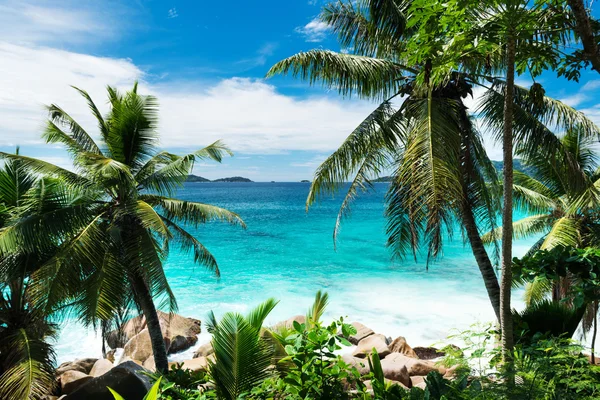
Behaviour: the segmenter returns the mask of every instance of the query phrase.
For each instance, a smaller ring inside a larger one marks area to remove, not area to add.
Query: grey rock
[[[152,386],[150,378],[142,373],[146,370],[133,362],[126,362],[113,368],[103,375],[88,381],[66,397],[66,400],[114,400],[114,398],[108,389],[108,387],[114,390],[127,400],[141,400]]]

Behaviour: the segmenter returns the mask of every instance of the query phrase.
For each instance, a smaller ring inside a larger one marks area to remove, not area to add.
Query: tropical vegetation
[[[476,259],[495,313],[502,326],[505,354],[508,358],[512,351],[512,315],[510,303],[512,250],[513,156],[537,155],[551,159],[562,158],[577,183],[577,171],[554,131],[575,130],[584,138],[598,137],[600,129],[581,113],[545,95],[539,82],[528,89],[515,85],[515,66],[534,77],[547,68],[558,68],[561,48],[567,45],[570,29],[563,14],[541,2],[530,7],[527,2],[452,2],[436,7],[426,7],[423,1],[408,2],[369,0],[355,2],[340,0],[326,5],[320,18],[337,34],[345,52],[314,50],[297,54],[276,64],[267,75],[288,74],[338,90],[341,95],[353,95],[383,102],[316,171],[307,202],[307,208],[325,194],[338,191],[342,182],[351,179],[352,183],[341,206],[334,232],[334,239],[353,199],[385,171],[394,170],[394,179],[388,193],[386,206],[388,243],[400,256],[411,251],[416,258],[418,248],[425,247],[428,259],[437,257],[441,252],[444,236],[452,237],[454,222],[459,221]],[[504,149],[502,181],[498,182],[496,173],[482,147],[480,134],[472,120],[476,116],[484,127],[494,133]],[[502,280],[500,285],[480,235],[495,224],[501,208],[503,228],[494,240],[501,239]],[[485,89],[474,114],[470,114],[464,102],[475,87]],[[393,108],[394,98],[407,96],[397,110]],[[502,185],[502,203],[495,185]]]
[[[219,276],[217,260],[188,228],[215,220],[246,227],[240,215],[210,204],[176,199],[176,191],[187,181],[204,179],[191,174],[197,160],[220,161],[232,152],[220,141],[183,156],[159,150],[158,101],[152,96],[138,94],[138,83],[125,93],[107,86],[108,112],[103,113],[85,90],[73,88],[83,97],[98,127],[93,135],[57,104],[47,106],[49,117],[42,137],[49,146],[61,145],[70,154],[72,169],[16,153],[1,152],[0,178],[0,398],[41,399],[55,390],[55,358],[52,342],[63,319],[73,318],[100,331],[103,337],[136,314],[144,315],[155,365],[154,384],[144,399],[501,399],[591,399],[600,397],[600,369],[594,355],[600,297],[600,164],[596,148],[600,128],[580,111],[547,96],[539,78],[542,73],[577,81],[588,66],[600,73],[600,26],[582,0],[466,0],[338,0],[325,5],[319,19],[337,36],[342,51],[315,49],[290,56],[274,65],[266,76],[287,75],[375,103],[375,108],[316,170],[306,202],[307,210],[326,196],[345,190],[333,232],[334,245],[354,200],[382,176],[390,176],[385,202],[387,244],[396,258],[425,256],[428,265],[443,256],[444,245],[458,233],[471,248],[499,326],[459,332],[463,348],[448,346],[439,365],[454,369],[447,377],[434,368],[419,388],[386,379],[385,364],[374,348],[360,363],[350,363],[339,355],[358,331],[342,317],[328,322],[323,317],[330,297],[319,291],[305,316],[268,328],[264,322],[279,302],[271,298],[246,314],[229,312],[218,318],[210,312],[206,325],[213,352],[204,371],[190,371],[177,364],[170,368],[158,310],[177,311],[177,302],[165,274],[164,263],[173,245],[188,253],[193,261]],[[484,134],[491,134],[503,150],[502,171],[499,175],[483,144]],[[512,240],[530,237],[537,239],[525,257],[513,258]],[[525,310],[512,309],[511,289],[525,285]],[[591,354],[573,339],[578,329],[592,336]],[[530,87],[519,86],[517,76],[527,74],[534,81]],[[514,222],[513,210],[522,211],[527,216]],[[525,168],[516,171],[515,156]]]
[[[193,153],[182,156],[158,150],[157,113],[159,107],[155,98],[138,94],[136,83],[130,91],[122,93],[111,87],[107,88],[111,111],[103,116],[86,91],[76,89],[87,103],[98,124],[100,145],[64,110],[56,105],[48,106],[49,120],[43,136],[47,143],[64,145],[73,159],[74,171],[19,154],[0,153],[6,164],[2,176],[2,222],[4,226],[0,232],[0,253],[2,257],[2,281],[7,283],[7,290],[2,291],[3,334],[7,338],[1,342],[10,349],[2,352],[4,364],[0,390],[5,396],[16,398],[39,397],[39,386],[51,387],[48,371],[53,364],[52,351],[43,340],[54,331],[48,317],[54,314],[69,312],[87,325],[103,327],[127,310],[139,309],[146,319],[157,369],[167,372],[167,355],[154,301],[158,300],[172,312],[178,307],[163,270],[163,263],[171,245],[175,245],[191,253],[193,261],[219,275],[217,262],[210,252],[180,224],[195,225],[218,219],[244,227],[242,219],[236,213],[214,206],[170,197],[187,178],[197,159],[210,159],[218,162],[230,152],[222,143],[217,142]],[[21,370],[29,379],[19,379]]]

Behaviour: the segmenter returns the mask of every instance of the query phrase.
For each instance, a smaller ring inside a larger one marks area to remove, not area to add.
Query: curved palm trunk
[[[512,368],[513,330],[513,321],[511,305],[512,272],[511,268],[512,260],[512,243],[513,229],[512,225],[513,207],[512,193],[513,181],[513,123],[515,64],[516,42],[510,33],[507,39],[506,50],[507,69],[504,106],[503,151],[503,196],[504,202],[502,216],[502,275],[500,287],[500,297],[502,344],[503,359],[510,375]]]
[[[500,306],[500,288],[496,274],[480,236],[472,210],[466,201],[463,207],[463,221],[470,245],[483,279],[491,303],[498,321],[501,321]]]
[[[596,363],[595,356],[595,344],[597,333],[597,323],[598,305],[598,301],[594,301],[594,312],[593,329],[593,333],[591,347],[591,363],[594,364]]]
[[[600,72],[600,54],[593,28],[583,0],[568,0],[567,2],[572,11],[575,18],[575,29],[581,40],[583,46],[585,58],[592,64],[592,68],[598,72]]]
[[[141,308],[146,321],[148,331],[150,336],[152,349],[155,363],[156,371],[163,374],[168,372],[168,366],[167,351],[163,337],[156,308],[154,304],[153,299],[144,279],[136,273],[133,273],[130,279],[134,290],[136,299]]]
[[[480,271],[492,306],[498,321],[500,321],[500,289],[495,270],[491,262],[480,235],[477,225],[472,206],[469,200],[469,193],[468,189],[470,182],[469,178],[473,171],[473,165],[471,157],[472,146],[468,129],[468,117],[464,108],[465,112],[461,113],[462,137],[462,161],[461,166],[463,202],[462,207],[462,219],[472,251]]]

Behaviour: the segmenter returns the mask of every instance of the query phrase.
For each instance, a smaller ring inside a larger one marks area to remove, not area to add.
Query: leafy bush
[[[343,337],[337,334],[340,330],[345,337],[356,333],[356,329],[351,325],[344,323],[343,317],[324,327],[320,322],[309,318],[306,323],[299,323],[294,320],[292,333],[285,336],[275,333],[274,335],[284,347],[287,355],[278,362],[288,365],[282,376],[270,379],[252,391],[251,398],[256,399],[265,399],[272,398],[273,393],[278,393],[286,399],[350,399],[349,389],[356,385],[360,385],[360,375],[356,368],[348,366],[340,357],[336,356],[334,352],[351,344]]]

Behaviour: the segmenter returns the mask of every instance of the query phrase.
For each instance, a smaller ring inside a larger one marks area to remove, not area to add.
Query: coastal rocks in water
[[[171,339],[170,347],[169,348],[168,353],[171,354],[186,350],[196,344],[198,340],[197,336],[187,336],[177,335]]]
[[[60,386],[62,394],[69,394],[73,392],[78,388],[93,378],[85,373],[75,370],[70,370],[61,374],[58,379]]]
[[[57,377],[58,377],[68,371],[72,370],[81,372],[85,374],[89,374],[93,366],[98,359],[96,358],[83,358],[81,359],[77,359],[73,361],[63,363],[57,368],[55,373]]]
[[[153,355],[146,359],[142,365],[144,368],[149,370],[150,371],[154,372],[156,371],[155,360]]]
[[[387,345],[387,341],[385,336],[380,334],[375,334],[367,337],[363,339],[359,342],[357,347],[353,353],[353,356],[363,358],[372,352],[374,348],[382,359],[391,353],[391,352]]]
[[[357,369],[361,376],[363,375],[367,375],[370,371],[367,360],[360,358],[354,357],[350,354],[346,354],[342,356],[343,361],[351,367],[355,367]]]
[[[150,336],[148,330],[144,329],[139,333],[131,338],[125,345],[123,355],[123,357],[129,357],[133,360],[137,360],[142,363],[148,359],[153,354]],[[170,348],[170,340],[164,337],[167,350]]]
[[[446,372],[445,368],[436,366],[434,362],[412,358],[399,353],[392,353],[380,361],[383,369],[389,368],[399,368],[405,365],[410,376],[424,376],[433,371],[439,371],[443,376]]]
[[[146,371],[138,365],[132,362],[126,362],[113,368],[109,371],[101,376],[91,379],[67,396],[65,400],[114,400],[114,398],[108,389],[108,387],[114,390],[126,399],[142,399],[150,389],[152,385],[149,377],[142,372]]]
[[[158,311],[159,321],[164,338],[170,343],[178,336],[182,336],[187,339],[189,346],[185,347],[183,341],[179,340],[180,347],[183,351],[195,344],[197,340],[196,336],[201,332],[201,321],[193,318],[188,318],[175,314],[170,314]],[[124,347],[128,341],[141,332],[146,329],[146,320],[142,315],[129,320],[118,330],[111,331],[108,335],[107,342],[111,348]]]
[[[445,356],[445,352],[439,350],[433,347],[415,347],[413,349],[419,359],[426,360],[430,360]]]
[[[412,383],[407,367],[403,365],[392,363],[383,363],[383,359],[381,363],[384,377],[391,380],[401,382],[405,386],[409,388],[412,387]]]
[[[193,358],[204,357],[206,357],[214,353],[214,350],[211,343],[210,342],[200,346],[195,352],[193,356]]]
[[[273,326],[273,330],[277,332],[285,328],[286,329],[293,329],[293,322],[297,322],[301,324],[306,323],[306,317],[303,315],[297,315],[295,316],[290,318],[284,321],[282,321],[278,323]]]
[[[356,335],[351,335],[348,339],[352,344],[356,345],[362,340],[367,337],[372,335],[376,333],[373,330],[358,322],[354,322],[351,324],[357,331]]]
[[[398,353],[403,354],[409,357],[415,358],[419,358],[413,349],[409,346],[404,337],[400,336],[391,342],[388,346],[392,353]]]
[[[96,377],[100,376],[104,374],[114,367],[113,363],[107,359],[100,359],[96,361],[89,373],[90,377]]]

